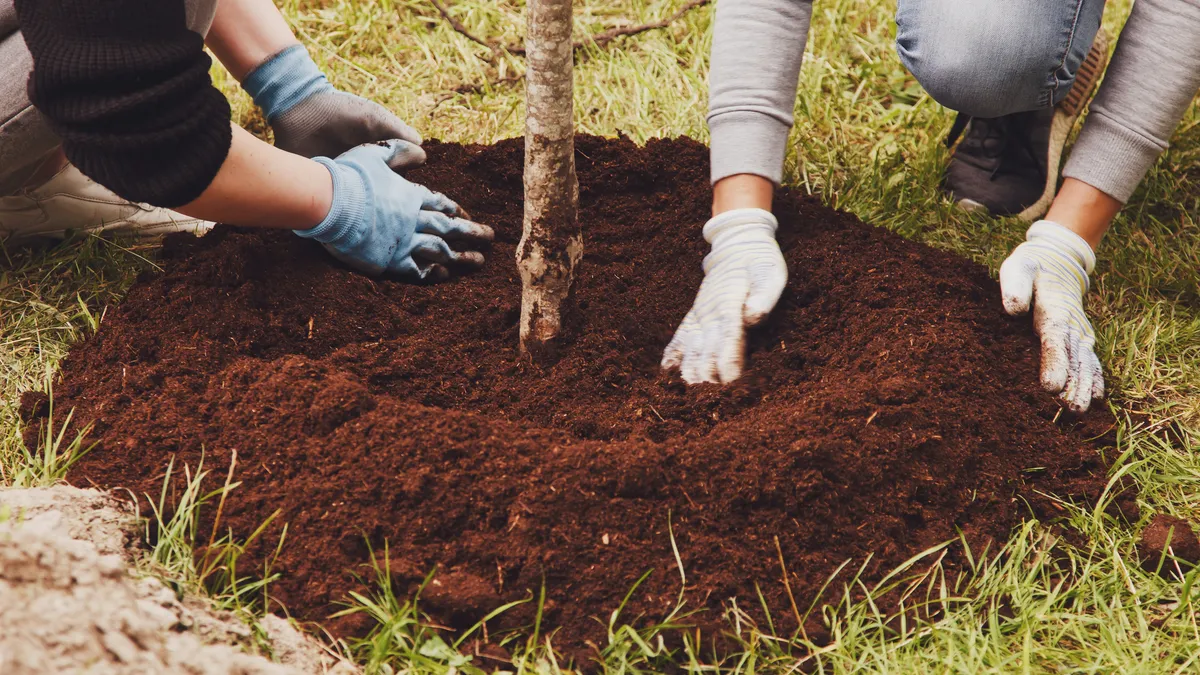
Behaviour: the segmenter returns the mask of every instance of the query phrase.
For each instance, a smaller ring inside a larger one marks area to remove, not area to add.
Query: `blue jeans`
[[[896,45],[901,61],[931,96],[945,107],[976,117],[989,118],[1053,106],[1065,98],[1099,28],[1106,0],[898,0]]]

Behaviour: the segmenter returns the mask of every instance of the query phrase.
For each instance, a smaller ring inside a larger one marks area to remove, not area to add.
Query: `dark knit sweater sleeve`
[[[208,77],[211,60],[203,49],[203,37],[187,29],[184,0],[16,0],[22,34],[33,58],[34,69],[29,82],[29,97],[62,140],[66,155],[82,172],[124,198],[163,207],[174,207],[193,201],[209,186],[226,158],[231,144],[230,107]]]

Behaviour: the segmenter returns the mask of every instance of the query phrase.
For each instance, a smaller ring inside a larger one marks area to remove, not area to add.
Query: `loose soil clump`
[[[1190,524],[1186,520],[1160,513],[1148,524],[1142,534],[1139,546],[1143,568],[1151,572],[1155,572],[1166,578],[1181,577],[1200,563],[1200,542]]]
[[[576,146],[586,250],[576,291],[579,309],[552,362],[536,365],[518,357],[519,280],[513,260],[521,226],[522,142],[515,140],[489,146],[428,143],[429,163],[410,177],[453,196],[479,221],[495,226],[498,240],[482,273],[435,287],[368,279],[340,267],[317,245],[289,234],[220,227],[204,239],[171,238],[164,249],[163,273],[146,276],[64,364],[55,407],[94,424],[90,437],[99,444],[73,471],[72,481],[157,495],[168,460],[223,474],[236,450],[239,487],[226,504],[221,525],[245,537],[277,509],[288,530],[271,592],[295,616],[323,622],[370,575],[370,551],[386,552],[398,591],[414,591],[430,569],[440,570],[421,601],[434,620],[465,628],[503,602],[546,594],[544,626],[562,628],[554,642],[565,649],[603,641],[604,622],[645,572],[653,570],[624,610],[628,621],[658,621],[675,605],[681,586],[671,536],[686,573],[689,622],[715,631],[730,600],[761,622],[757,586],[782,633],[794,628],[777,546],[802,611],[843,561],[875,580],[912,555],[962,533],[975,549],[1001,539],[1024,517],[1055,518],[1062,509],[1044,494],[1093,501],[1103,488],[1105,471],[1096,441],[1113,423],[1104,411],[1070,422],[1037,383],[1038,343],[1028,320],[1004,316],[997,286],[983,267],[870,226],[786,189],[778,197],[779,237],[790,271],[789,286],[767,324],[750,336],[747,375],[733,386],[688,386],[658,370],[662,351],[695,295],[707,246],[699,234],[711,201],[706,147],[689,140],[632,141],[581,137]],[[532,602],[488,624],[492,631],[533,622]],[[337,634],[363,631],[362,618],[349,617],[326,623]],[[32,439],[45,408],[31,399],[25,409]]]

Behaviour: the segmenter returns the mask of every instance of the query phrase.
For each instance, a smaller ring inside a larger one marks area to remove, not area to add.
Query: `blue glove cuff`
[[[312,59],[303,45],[294,45],[270,57],[247,75],[242,84],[243,88],[251,95],[255,103],[263,109],[269,123],[289,111],[302,101],[319,92],[333,90],[332,86]]]
[[[351,248],[359,242],[346,240],[355,232],[361,232],[363,228],[355,228],[356,224],[364,222],[369,218],[368,209],[373,202],[370,198],[365,182],[354,169],[343,166],[326,157],[318,157],[313,160],[323,165],[331,173],[333,184],[331,206],[330,211],[320,223],[308,230],[294,230],[295,234],[304,238],[310,238],[338,249]]]

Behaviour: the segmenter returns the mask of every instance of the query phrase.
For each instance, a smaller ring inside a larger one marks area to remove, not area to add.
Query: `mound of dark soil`
[[[1111,424],[1105,412],[1068,425],[1037,383],[1037,342],[1027,319],[1010,319],[1002,313],[997,286],[980,266],[909,241],[790,192],[779,196],[780,238],[791,273],[788,289],[768,324],[752,336],[748,375],[733,387],[690,387],[658,370],[661,352],[694,297],[707,247],[699,234],[710,204],[706,148],[690,140],[656,141],[641,149],[626,140],[580,139],[578,157],[586,254],[578,285],[579,314],[555,364],[538,367],[517,357],[519,285],[513,258],[521,220],[522,142],[486,147],[429,143],[430,164],[411,176],[460,200],[476,219],[496,226],[499,240],[483,273],[433,288],[367,279],[334,265],[320,247],[289,234],[222,228],[201,240],[171,239],[161,274],[145,277],[64,364],[55,407],[92,422],[97,447],[73,471],[72,481],[157,495],[168,460],[213,470],[215,488],[236,450],[239,487],[226,506],[222,525],[245,537],[275,510],[289,527],[272,592],[297,617],[323,621],[365,573],[369,547],[388,552],[398,589],[411,591],[430,569],[440,569],[422,604],[438,621],[465,627],[502,602],[547,593],[545,625],[563,628],[556,642],[565,648],[603,639],[601,624],[645,571],[655,570],[633,596],[626,618],[661,619],[681,591],[670,532],[686,570],[688,607],[708,609],[689,620],[713,629],[730,599],[759,619],[757,584],[781,631],[793,627],[775,537],[802,610],[837,566],[873,554],[868,579],[961,531],[977,547],[1005,536],[1023,516],[1054,517],[1059,510],[1043,493],[1093,500],[1104,484],[1104,469],[1094,442]],[[492,631],[532,620],[532,602],[491,625]],[[330,623],[336,633],[363,629],[357,619]]]

